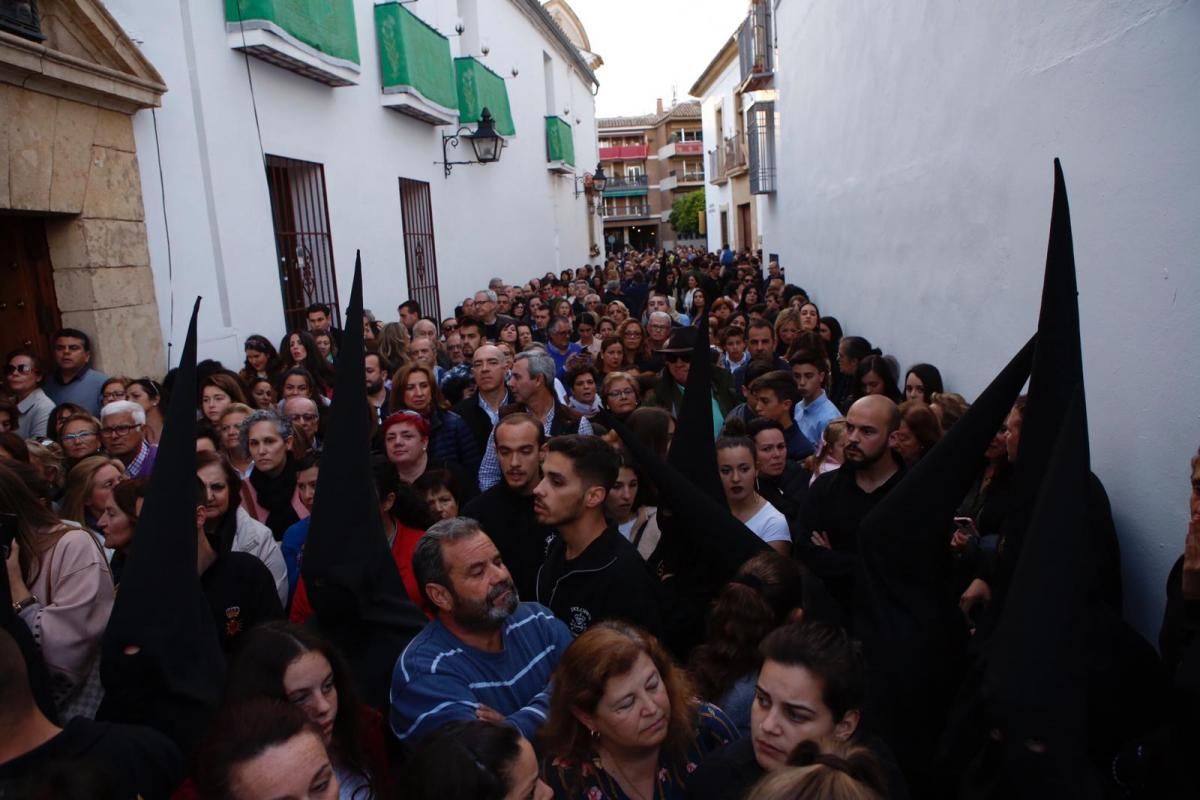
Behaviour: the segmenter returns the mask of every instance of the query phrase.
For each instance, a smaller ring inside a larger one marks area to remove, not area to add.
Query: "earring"
[[[590,734],[593,739],[597,739],[599,738],[599,734],[597,730],[595,729],[589,729]]]

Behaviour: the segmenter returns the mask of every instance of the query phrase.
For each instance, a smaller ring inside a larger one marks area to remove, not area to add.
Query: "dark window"
[[[425,314],[441,318],[435,241],[429,183],[400,177],[401,206],[408,289],[408,297],[417,301]]]
[[[337,289],[323,168],[322,164],[268,155],[266,163],[286,324],[289,330],[306,328],[306,308],[313,302],[327,303],[332,309],[335,325],[340,326],[340,306]]]
[[[774,120],[775,115],[774,102],[760,102],[753,105],[748,111],[748,137],[750,190],[752,194],[772,193],[776,191],[775,133]]]

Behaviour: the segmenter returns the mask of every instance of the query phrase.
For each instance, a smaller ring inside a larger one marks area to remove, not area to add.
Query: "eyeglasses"
[[[97,434],[92,431],[83,431],[75,433],[61,435],[60,439],[62,443],[66,443],[94,438]]]
[[[125,399],[127,392],[123,391],[112,391],[104,393],[101,397],[106,403]]]
[[[457,323],[447,323],[442,326],[443,331],[457,330],[459,326]]]
[[[100,431],[102,436],[113,438],[120,438],[134,431],[138,430],[143,426],[134,424],[136,425],[123,425],[107,427],[103,427]]]
[[[607,397],[616,399],[620,399],[634,397],[636,396],[636,391],[631,388],[627,388],[623,389],[613,390],[607,393]]]
[[[296,414],[288,415],[288,419],[294,423],[297,422],[313,422],[319,420],[319,415],[312,413],[302,413]]]
[[[690,353],[663,353],[663,360],[668,363],[673,363],[690,358]]]
[[[18,373],[25,374],[33,371],[33,366],[30,364],[8,364],[5,368],[5,374],[10,375]]]

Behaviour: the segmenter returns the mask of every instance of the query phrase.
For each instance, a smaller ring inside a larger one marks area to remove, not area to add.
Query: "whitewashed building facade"
[[[1093,466],[1110,495],[1121,540],[1127,617],[1154,641],[1161,619],[1166,574],[1182,552],[1187,527],[1189,461],[1200,444],[1200,372],[1191,365],[1200,333],[1200,151],[1195,147],[1200,111],[1194,76],[1200,73],[1200,11],[1195,4],[1166,0],[1106,4],[1077,0],[968,4],[924,0],[881,6],[823,0],[771,1],[777,99],[778,193],[764,209],[765,250],[779,253],[790,279],[810,291],[824,312],[838,316],[847,333],[863,335],[907,365],[922,360],[941,366],[948,389],[974,397],[1036,328],[1053,188],[1052,159],[1062,158],[1072,213]]]
[[[139,112],[134,119],[154,280],[165,340],[180,336],[192,298],[203,295],[201,354],[240,364],[242,340],[252,332],[277,340],[303,317],[303,307],[316,300],[344,308],[357,249],[362,253],[366,303],[383,321],[396,319],[396,305],[412,296],[432,315],[444,315],[493,276],[515,279],[595,262],[601,229],[575,179],[598,160],[594,102],[598,57],[581,51],[559,24],[566,3],[554,0],[554,15],[537,0],[419,0],[404,3],[367,0],[240,0],[149,3],[142,0],[108,0],[108,8],[161,72],[168,89],[159,110]],[[486,107],[505,143],[498,163],[453,165],[448,175],[441,162],[475,160],[466,138],[443,158],[443,137],[476,128]]]

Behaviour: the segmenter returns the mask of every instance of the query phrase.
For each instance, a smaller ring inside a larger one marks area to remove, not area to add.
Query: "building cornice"
[[[562,55],[566,56],[573,64],[587,83],[598,89],[599,82],[590,66],[578,49],[538,0],[509,0],[520,10],[556,45]]]

